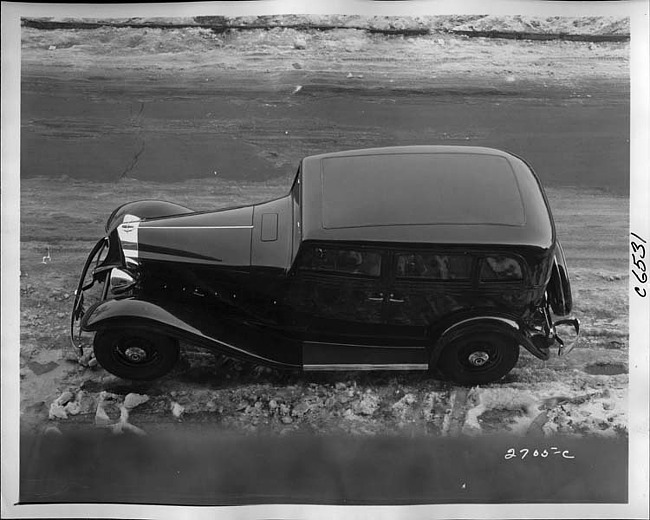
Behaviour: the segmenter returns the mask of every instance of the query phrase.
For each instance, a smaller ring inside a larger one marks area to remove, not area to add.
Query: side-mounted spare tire
[[[140,380],[152,380],[167,374],[175,365],[179,356],[179,345],[177,340],[171,337],[144,329],[134,328],[100,329],[95,335],[93,346],[95,357],[100,365],[109,372],[123,379]]]
[[[516,364],[519,356],[519,348],[518,333],[506,325],[502,325],[497,322],[486,322],[457,326],[440,338],[436,349],[439,354],[436,365],[439,370],[454,383],[465,386],[482,385],[494,382],[502,378],[509,373]]]

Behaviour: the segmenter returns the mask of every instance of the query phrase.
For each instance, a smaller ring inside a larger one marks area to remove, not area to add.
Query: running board
[[[421,364],[418,363],[414,364],[311,364],[303,365],[303,370],[308,371],[374,371],[389,370],[398,371],[421,370],[428,370],[428,364]]]
[[[426,348],[422,345],[378,345],[348,344],[332,342],[304,341],[302,349],[302,361],[303,369],[308,371],[319,370],[425,370],[429,367]]]

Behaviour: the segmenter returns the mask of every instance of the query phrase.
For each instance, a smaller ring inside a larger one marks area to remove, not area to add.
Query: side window
[[[420,278],[434,280],[469,280],[472,272],[472,257],[468,255],[449,255],[429,253],[403,253],[396,255],[396,276],[399,278]]]
[[[502,255],[485,256],[481,261],[480,276],[480,282],[505,281],[519,281],[523,280],[522,268],[520,264],[515,258]]]
[[[300,258],[298,268],[302,270],[332,272],[336,273],[355,274],[376,277],[380,276],[381,268],[381,254],[375,251],[371,251],[329,247],[310,246],[303,253]]]

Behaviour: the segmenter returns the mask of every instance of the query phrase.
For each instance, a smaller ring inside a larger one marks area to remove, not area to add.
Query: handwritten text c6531
[[[647,296],[647,291],[645,286],[648,281],[647,268],[645,261],[646,255],[646,250],[644,244],[647,242],[637,234],[632,232],[631,235],[637,239],[630,242],[631,246],[632,273],[638,283],[634,288],[635,292],[641,297],[643,298]]]

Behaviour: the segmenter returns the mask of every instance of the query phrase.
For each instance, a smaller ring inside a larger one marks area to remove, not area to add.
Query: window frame
[[[424,250],[412,250],[398,249],[393,252],[391,262],[392,277],[395,282],[411,282],[442,283],[446,284],[453,283],[466,285],[475,283],[475,278],[474,274],[476,269],[477,255],[470,252],[464,252],[444,250],[434,250],[430,249]],[[462,278],[437,278],[418,276],[403,276],[399,275],[397,265],[399,257],[403,255],[419,255],[432,255],[452,257],[465,257],[469,258],[469,265],[467,271],[467,276]]]
[[[499,284],[516,285],[524,285],[528,275],[527,270],[527,265],[524,259],[518,254],[507,252],[491,252],[489,253],[482,253],[477,255],[475,269],[476,267],[476,283],[480,286],[491,286]],[[511,258],[516,261],[520,268],[521,274],[521,278],[515,279],[502,279],[498,278],[492,279],[481,279],[481,273],[484,265],[487,261],[487,257],[496,257],[498,256]]]
[[[374,247],[362,246],[351,244],[308,242],[302,244],[295,260],[293,269],[294,273],[300,272],[300,273],[313,276],[324,275],[328,277],[341,277],[377,281],[385,279],[387,250],[379,247]],[[306,267],[300,263],[309,250],[314,250],[319,248],[342,251],[368,252],[377,254],[379,258],[379,273],[376,275],[364,273],[358,273],[334,270],[332,269],[314,269]]]

